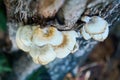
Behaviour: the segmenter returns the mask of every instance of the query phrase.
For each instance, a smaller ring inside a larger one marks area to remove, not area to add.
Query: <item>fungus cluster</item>
[[[16,37],[16,42],[19,48],[24,51],[29,53],[35,63],[39,64],[43,64],[43,65],[47,64],[52,61],[57,57],[58,58],[63,58],[67,56],[68,54],[73,53],[78,50],[78,42],[77,44],[76,39],[78,36],[77,32],[73,30],[69,31],[61,31],[57,30],[57,28],[51,26],[43,28],[40,28],[40,26],[31,26],[25,25],[27,26],[20,26],[17,32]],[[107,37],[109,32],[108,23],[103,18],[96,16],[91,17],[85,16],[80,19],[85,22],[86,22],[80,30],[81,34],[83,37],[83,38],[87,40],[93,38],[94,40],[101,41],[105,40]]]
[[[78,45],[76,41],[76,37],[78,37],[77,32],[73,31],[60,31],[55,28],[51,26],[52,27],[47,27],[42,29],[42,28],[39,27],[41,26],[30,26],[26,25],[28,26],[20,26],[17,32],[16,37],[16,42],[19,48],[24,51],[29,53],[35,63],[39,64],[43,64],[43,65],[47,64],[52,61],[57,57],[58,58],[62,58],[66,57],[69,53],[75,52],[78,48]]]
[[[89,39],[93,38],[95,40],[99,41],[103,41],[107,38],[109,31],[108,25],[107,21],[100,17],[96,16],[91,17],[85,16],[80,19],[85,22],[87,23],[84,25],[83,26],[81,29],[81,33],[84,39],[88,40]]]

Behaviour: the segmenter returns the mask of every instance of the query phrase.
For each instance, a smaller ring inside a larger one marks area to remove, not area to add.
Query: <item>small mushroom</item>
[[[64,36],[64,38],[61,44],[57,46],[55,46],[55,49],[54,49],[56,53],[56,55],[58,58],[62,58],[66,57],[69,53],[71,53],[74,48],[74,47],[76,44],[76,37],[78,37],[78,34],[74,31],[64,31],[62,32]]]
[[[90,34],[86,33],[84,27],[82,27],[81,30],[80,30],[82,35],[85,40],[87,40],[91,39],[91,38]]]
[[[102,41],[106,39],[108,35],[109,30],[108,27],[107,27],[104,33],[96,35],[93,35],[93,39],[97,40],[98,41]]]
[[[52,61],[56,58],[56,53],[54,51],[52,46],[50,45],[45,45],[41,47],[35,46],[31,47],[30,54],[33,59],[33,60],[36,64],[40,64],[45,65]]]
[[[107,26],[108,28],[108,23],[102,18],[97,16],[93,16],[93,18],[92,16],[88,23],[84,25],[84,27],[87,33],[94,34],[99,34],[104,32],[106,28]]]
[[[34,31],[33,36],[33,43],[39,46],[44,46],[42,45],[50,44],[54,46],[54,45],[58,45],[62,43],[63,37],[62,33],[55,28],[53,27],[48,27],[43,29],[39,28],[38,28]]]
[[[106,39],[108,35],[109,31],[108,25],[107,21],[100,17],[96,16],[91,17],[85,16],[81,18],[81,20],[86,22],[85,26],[84,24],[83,27],[81,29],[81,33],[84,39],[88,40],[88,39],[92,38],[98,41],[102,41]]]
[[[19,48],[26,52],[28,52],[30,49],[31,44],[32,44],[31,40],[32,34],[34,28],[31,27],[31,26],[25,25],[27,26],[20,26],[17,31],[16,36],[16,43]]]

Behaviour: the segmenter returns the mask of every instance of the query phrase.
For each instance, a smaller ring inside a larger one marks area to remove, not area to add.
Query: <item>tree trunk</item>
[[[80,15],[74,16],[77,18],[73,18],[73,22],[74,23],[70,24],[69,20],[71,20],[71,18],[69,19],[65,18],[67,17],[62,15],[65,14],[69,14],[67,10],[67,8],[65,12],[64,5],[68,3],[67,2],[63,0],[62,0],[64,4],[60,3],[62,4],[56,7],[58,8],[55,8],[57,11],[53,13],[51,12],[52,15],[46,14],[47,15],[42,15],[42,13],[37,13],[41,11],[41,12],[44,11],[45,8],[39,10],[38,8],[40,4],[40,0],[4,0],[5,6],[6,4],[7,16],[8,20],[7,23],[9,30],[9,35],[12,42],[16,42],[15,41],[16,30],[18,29],[20,23],[24,24],[24,25],[28,24],[30,25],[34,24],[38,25],[39,24],[43,27],[47,25],[53,25],[57,27],[58,29],[63,30],[69,30],[73,29],[77,31],[79,30],[84,23],[81,21],[80,20],[81,16],[85,15],[90,16],[94,16],[94,15],[102,17],[109,23],[110,30],[114,28],[116,24],[120,22],[120,0],[107,0],[109,1],[102,0],[104,1],[99,0],[93,1],[95,0],[81,0],[81,2],[82,6],[80,6],[81,14],[77,9],[78,5],[74,5],[72,6],[73,8],[73,15],[77,15],[75,14],[77,13]],[[57,59],[44,67],[48,68],[48,72],[50,75],[52,80],[62,80],[64,76],[67,72],[72,71],[74,67],[78,64],[82,65],[87,58],[91,51],[98,42],[93,40],[89,40],[87,41],[82,38],[82,36],[79,36],[78,41],[80,46],[78,51],[75,53],[70,55],[63,59]],[[25,80],[25,78],[30,74],[24,74],[26,73],[26,69],[32,66],[23,66],[26,67],[26,68],[22,69],[23,71],[24,72],[17,71],[19,72],[14,72],[14,74],[18,74],[20,73],[26,75],[20,75],[17,79],[17,76],[15,80]],[[18,50],[16,44],[14,43],[11,51],[15,51]],[[21,66],[26,64],[21,64],[20,66],[16,65],[19,71],[21,68],[24,68]],[[32,71],[35,70],[39,67],[33,67],[34,68],[30,70]],[[25,55],[22,55],[27,57],[22,59],[28,59],[30,58]],[[20,58],[17,62],[16,60],[15,63],[21,61],[21,59]],[[33,64],[30,60],[30,63],[28,64]],[[69,24],[72,25],[73,26],[69,26]],[[22,77],[24,76],[24,79],[20,77]],[[72,1],[73,0],[70,0],[67,1]],[[15,76],[9,75],[13,77]],[[62,6],[61,7],[61,8],[58,7]],[[70,17],[68,16],[67,16],[68,18]],[[45,0],[48,1],[50,0]],[[53,6],[52,8],[54,9]],[[64,9],[63,11],[61,10]],[[56,0],[52,0],[54,1]],[[68,4],[69,6],[69,3]]]

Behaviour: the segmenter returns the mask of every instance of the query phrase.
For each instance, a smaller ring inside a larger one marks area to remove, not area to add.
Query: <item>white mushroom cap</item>
[[[73,31],[64,31],[62,32],[64,36],[64,38],[62,42],[62,44],[60,44],[60,45],[55,47],[55,51],[58,58],[64,58],[65,57],[73,50],[76,43],[76,37],[78,37],[78,36],[77,32]]]
[[[93,16],[93,18],[92,16],[89,22],[88,22],[84,25],[85,29],[86,32],[90,34],[99,34],[104,32],[106,28],[107,26],[108,28],[108,23],[106,22],[107,21],[102,18],[97,16]]]
[[[30,46],[27,46],[21,42],[19,38],[16,38],[16,43],[19,48],[24,51],[27,52],[30,50]]]
[[[33,38],[33,43],[34,43],[39,46],[42,46],[48,44],[54,45],[58,45],[62,43],[63,37],[62,33],[55,28],[53,27],[49,27],[47,28],[43,28],[45,29],[38,28],[34,31]]]
[[[68,43],[69,47],[68,49],[70,50],[73,50],[74,46],[76,43],[76,39],[78,36],[77,32],[75,31],[63,31],[63,35],[66,35],[68,39],[69,45]]]
[[[98,41],[104,41],[107,37],[109,32],[109,28],[107,27],[106,26],[105,32],[101,34],[92,35],[93,39],[97,40]]]
[[[33,31],[31,27],[29,26],[24,26],[24,27],[21,31],[20,39],[24,44],[28,46],[31,45],[32,42],[31,41],[32,33]]]
[[[109,31],[108,25],[107,21],[100,17],[96,16],[91,17],[85,16],[81,18],[81,20],[86,22],[86,24],[82,27],[80,31],[84,39],[88,40],[88,39],[92,38],[98,41],[102,41],[106,39],[108,35]]]
[[[16,34],[16,42],[18,47],[24,51],[27,52],[30,50],[30,47],[32,43],[31,41],[32,33],[33,30],[32,29],[30,26],[26,26],[22,27],[19,27],[19,28]]]
[[[56,53],[54,51],[52,46],[50,45],[46,45],[42,47],[34,46],[32,47],[30,51],[30,54],[33,59],[33,60],[35,63],[45,65],[52,61],[56,58]]]
[[[83,26],[80,31],[82,35],[85,40],[88,40],[92,37],[87,33],[85,31],[84,26]]]

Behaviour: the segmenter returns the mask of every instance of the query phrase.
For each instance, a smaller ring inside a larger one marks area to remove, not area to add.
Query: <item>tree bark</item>
[[[6,6],[7,12],[7,14],[8,22],[7,22],[9,30],[9,35],[12,42],[14,42],[15,38],[16,31],[19,26],[19,23],[30,24],[30,25],[34,23],[35,24],[41,24],[42,26],[47,25],[56,25],[58,24],[59,24],[59,19],[57,23],[57,24],[56,23],[56,16],[49,19],[46,19],[38,15],[36,9],[37,11],[37,7],[39,0],[31,0],[27,1],[21,0],[4,0]],[[87,41],[82,38],[82,36],[79,36],[78,41],[80,46],[78,51],[75,53],[70,55],[63,59],[57,59],[44,67],[48,68],[48,72],[51,76],[51,79],[54,80],[63,80],[63,78],[67,72],[72,71],[74,67],[78,64],[81,66],[87,58],[90,53],[94,47],[98,42],[93,40],[89,40]],[[94,15],[102,17],[109,23],[110,30],[114,28],[116,24],[120,22],[120,0],[115,0],[111,2],[102,2],[98,4],[92,3],[91,4],[89,3],[93,0],[89,0],[85,7],[84,12],[80,15],[94,16]],[[84,23],[81,20],[80,22],[80,17],[71,29],[78,31]],[[65,28],[65,25],[61,25],[63,26],[58,28],[58,29],[65,30],[70,30],[67,28]],[[18,50],[16,46],[17,45],[13,43],[12,51]],[[21,70],[23,64],[19,65],[15,65],[18,66],[18,70]],[[29,76],[27,75],[20,75],[17,80],[23,80],[19,77],[24,76]],[[26,69],[25,71],[24,69],[22,74],[25,73]],[[29,68],[29,66],[25,66],[28,68]],[[33,64],[31,61],[30,64]],[[33,70],[37,68],[33,68]],[[18,60],[19,61],[22,59]],[[23,56],[25,56],[24,54]],[[15,62],[17,62],[16,60]],[[15,74],[17,74],[16,72]],[[13,75],[12,77],[14,77]],[[21,4],[23,5],[20,5]]]

